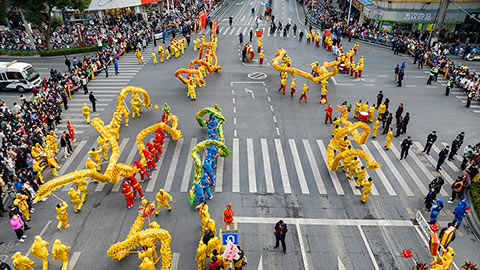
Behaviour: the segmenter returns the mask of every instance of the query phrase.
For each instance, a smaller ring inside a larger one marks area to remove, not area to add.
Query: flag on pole
[[[207,19],[206,10],[204,9],[201,13],[199,19],[199,25],[202,27],[200,28],[205,28],[206,25],[205,24]]]

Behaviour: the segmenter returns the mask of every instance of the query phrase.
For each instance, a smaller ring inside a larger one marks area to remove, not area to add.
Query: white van
[[[11,62],[0,62],[0,90],[10,90],[15,89],[22,93],[28,90],[32,90],[34,86],[39,88],[41,84],[41,79],[39,73],[35,70],[31,64],[19,62],[15,60]]]

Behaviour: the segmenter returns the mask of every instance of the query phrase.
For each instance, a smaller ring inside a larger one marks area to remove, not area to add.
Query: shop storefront
[[[437,12],[436,10],[384,10],[372,5],[372,6],[363,6],[363,15],[368,19],[372,21],[379,30],[384,29],[384,31],[407,30],[413,31],[417,30],[422,31],[429,31],[433,28]],[[444,29],[448,32],[453,32],[458,24],[462,24],[466,18],[466,14],[461,11],[453,10],[451,11],[447,11],[442,29]]]

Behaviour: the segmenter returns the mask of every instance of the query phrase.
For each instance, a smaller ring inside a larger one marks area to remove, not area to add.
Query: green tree
[[[52,17],[52,13],[53,7],[63,11],[67,10],[67,9],[83,11],[88,8],[92,0],[23,0],[21,1],[14,1],[15,5],[19,8],[25,12],[25,16],[28,21],[36,25],[41,29],[46,41],[47,49],[50,50],[50,42],[51,36],[56,29],[59,25],[59,19],[61,20],[61,18],[57,18]]]

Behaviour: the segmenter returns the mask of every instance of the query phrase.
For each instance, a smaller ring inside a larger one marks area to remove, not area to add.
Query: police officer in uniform
[[[437,139],[436,131],[435,130],[427,136],[427,141],[424,150],[421,152],[426,152],[426,154],[430,154],[429,153],[431,149],[433,144],[434,144]]]

